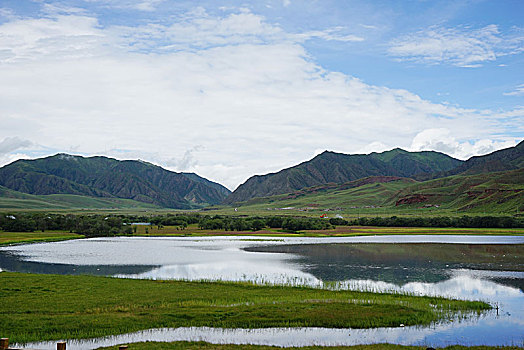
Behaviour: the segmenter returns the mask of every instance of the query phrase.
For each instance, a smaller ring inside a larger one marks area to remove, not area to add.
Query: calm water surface
[[[294,329],[278,328],[256,330],[195,328],[161,329],[83,342],[68,343],[68,349],[92,347],[144,340],[204,340],[216,343],[245,343],[287,346],[324,345],[344,345],[381,342],[438,346],[452,344],[524,345],[524,236],[369,236],[365,237],[263,239],[259,237],[139,238],[134,237],[100,238],[15,246],[0,248],[0,270],[41,273],[113,275],[130,278],[253,281],[260,283],[302,285],[326,288],[325,281],[331,287],[346,289],[407,292],[423,295],[435,295],[487,301],[500,308],[479,317],[473,317],[463,321],[446,322],[426,327],[381,328],[368,330],[305,328]],[[29,344],[33,347],[52,348],[54,343]]]

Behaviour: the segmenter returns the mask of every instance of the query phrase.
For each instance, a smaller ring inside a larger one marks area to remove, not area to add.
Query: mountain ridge
[[[257,175],[250,178],[229,195],[223,203],[228,204],[245,201],[251,198],[269,196],[291,192],[304,188],[329,183],[343,183],[371,176],[387,176],[410,177],[420,174],[426,174],[451,170],[463,162],[442,153],[433,151],[410,152],[397,148],[392,150],[380,153],[375,152],[367,155],[361,154],[347,154],[328,151],[324,151],[310,160],[274,173],[263,175]]]
[[[410,178],[392,177],[370,177],[339,184],[332,183],[305,188],[289,193],[265,197],[252,198],[244,202],[236,203],[244,211],[269,210],[282,210],[282,208],[291,208],[304,211],[314,210],[321,211],[328,210],[347,214],[351,212],[355,213],[366,208],[380,208],[382,212],[428,208],[432,208],[447,213],[451,210],[455,212],[477,212],[495,214],[516,214],[524,212],[524,168],[514,170],[470,175],[461,174],[419,182]]]
[[[220,203],[229,192],[227,188],[194,174],[173,172],[148,162],[132,160],[119,160],[103,156],[86,157],[59,153],[52,156],[30,160],[18,160],[0,168],[0,185],[16,191],[35,195],[68,194],[93,197],[130,199],[149,204],[179,209],[187,209]]]
[[[193,173],[173,172],[142,160],[119,160],[103,156],[86,157],[61,153],[46,157],[30,160],[19,160],[0,168],[0,185],[21,195],[0,191],[0,197],[7,197],[21,201],[24,193],[44,197],[27,199],[34,202],[51,200],[54,206],[60,197],[75,203],[83,203],[77,198],[59,196],[75,196],[92,198],[84,200],[94,205],[137,206],[141,204],[115,201],[122,198],[164,208],[187,209],[200,208],[208,205],[244,203],[253,199],[285,194],[304,195],[311,191],[322,191],[339,186],[341,190],[363,183],[386,183],[392,181],[425,181],[459,175],[463,176],[520,169],[524,167],[524,140],[514,146],[484,155],[472,157],[464,162],[442,153],[433,151],[411,152],[398,148],[383,152],[366,154],[345,154],[326,150],[311,159],[273,173],[252,176],[232,193],[219,183],[213,182]],[[108,200],[94,202],[95,198]],[[416,200],[408,198],[404,201]]]

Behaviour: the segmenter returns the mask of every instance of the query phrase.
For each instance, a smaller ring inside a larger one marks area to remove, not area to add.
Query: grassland
[[[134,343],[128,347],[131,349],[144,350],[203,350],[275,350],[283,348],[272,346],[248,345],[216,344],[212,344],[204,342],[189,342],[181,341],[179,342],[166,343],[164,342],[152,342]],[[370,345],[340,346],[331,346],[327,347],[321,346],[295,347],[288,347],[287,350],[426,350],[427,346],[407,346],[391,344],[374,344]],[[455,345],[437,349],[454,350],[511,350],[522,349],[521,347],[513,346],[504,347],[478,346],[468,347]],[[117,350],[119,346],[101,348],[99,349]]]
[[[279,229],[265,229],[258,231],[234,231],[212,230],[203,230],[198,228],[197,225],[189,225],[186,229],[182,230],[178,227],[174,226],[166,226],[162,227],[141,225],[137,227],[136,235],[143,236],[196,236],[217,236],[221,235],[236,236],[260,236],[301,237],[339,237],[379,235],[524,235],[524,228],[503,229],[499,228],[448,228],[384,227],[341,226],[332,229],[322,230],[308,230],[296,233],[292,233],[284,232]]]
[[[176,226],[166,226],[159,228],[156,226],[145,226],[140,225],[132,236],[154,237],[158,236],[187,237],[220,236],[249,236],[272,237],[340,237],[363,236],[390,235],[524,235],[524,228],[508,229],[489,229],[467,228],[423,228],[401,227],[375,227],[341,226],[329,230],[307,231],[296,233],[283,232],[277,229],[266,229],[259,231],[234,231],[212,230],[201,230],[195,225],[191,225],[183,230]],[[83,234],[70,233],[66,231],[24,232],[6,232],[0,231],[0,246],[7,245],[27,243],[60,241],[64,240],[84,238]]]
[[[348,291],[334,291],[297,287],[256,286],[248,283],[165,281],[138,280],[85,276],[39,275],[3,272],[0,275],[0,328],[2,337],[8,337],[13,342],[98,337],[160,327],[203,326],[231,328],[296,327],[367,328],[371,327],[427,324],[447,317],[456,312],[481,312],[490,308],[488,304],[480,302],[451,300],[434,297],[421,297]]]
[[[93,197],[79,195],[65,194],[35,195],[28,194],[16,191],[0,186],[0,209],[5,210],[5,209],[17,211],[18,210],[58,210],[83,209],[122,209],[126,210],[141,209],[158,209],[158,206],[128,199]]]
[[[374,182],[372,178],[362,179],[342,184],[328,184],[302,189],[292,193],[256,198],[229,206],[225,205],[209,207],[198,211],[204,214],[260,216],[281,215],[317,217],[326,213],[331,217],[338,214],[350,219],[361,217],[390,216],[432,216],[493,215],[497,216],[520,215],[524,214],[524,186],[523,179],[524,169],[510,171],[489,173],[465,176],[458,175],[426,181],[417,182],[411,179],[402,179],[386,182]],[[169,209],[127,199],[109,198],[99,198],[70,195],[54,195],[36,196],[10,190],[0,186],[0,207],[5,211],[37,211],[110,214],[146,214],[185,213],[189,211]]]
[[[509,171],[480,174],[467,176],[461,175],[451,176],[434,180],[418,182],[408,179],[385,182],[372,182],[372,178],[368,179],[369,184],[363,179],[343,184],[327,184],[303,189],[287,194],[256,198],[234,205],[236,208],[224,206],[215,207],[217,213],[224,214],[267,215],[275,211],[284,215],[297,215],[318,216],[326,210],[342,215],[346,218],[352,218],[372,216],[439,216],[484,215],[513,215],[524,213],[524,186],[523,179],[524,169]]]
[[[356,219],[363,217],[389,217],[393,216],[404,217],[438,217],[447,216],[451,217],[470,216],[505,216],[522,215],[522,211],[515,209],[521,205],[517,204],[509,210],[500,210],[495,205],[492,209],[484,208],[487,210],[460,210],[456,208],[442,207],[423,207],[420,205],[400,206],[390,205],[370,207],[363,206],[347,207],[343,207],[334,202],[325,206],[318,205],[314,207],[306,206],[296,203],[285,203],[275,202],[272,207],[266,204],[246,205],[239,205],[234,207],[220,206],[209,208],[199,213],[207,215],[255,216],[293,216],[316,217],[326,214],[330,218],[340,215],[347,220]],[[309,204],[316,204],[316,202],[309,201]],[[524,194],[521,201],[524,201]]]
[[[14,211],[21,210],[26,211],[27,209],[36,210],[53,210],[90,209],[100,209],[113,210],[118,209],[122,210],[145,209],[155,209],[160,207],[127,199],[111,198],[98,198],[83,196],[63,194],[53,194],[51,195],[26,195],[30,198],[14,198],[0,197],[0,208]]]
[[[0,246],[5,245],[16,244],[21,243],[44,242],[56,241],[72,239],[83,238],[83,235],[61,231],[32,232],[4,232],[0,231]]]

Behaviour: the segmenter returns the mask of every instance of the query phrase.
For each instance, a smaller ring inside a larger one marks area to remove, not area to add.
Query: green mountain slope
[[[298,208],[338,209],[343,210],[368,207],[377,207],[403,209],[409,209],[429,207],[471,212],[494,213],[508,213],[512,214],[524,211],[524,168],[521,169],[487,174],[467,175],[457,175],[428,181],[420,182],[408,178],[390,177],[370,177],[342,184],[329,184],[302,189],[290,193],[266,197],[253,198],[247,201],[235,204],[246,209],[287,208],[291,207]]]
[[[497,172],[524,168],[524,141],[522,141],[515,146],[490,153],[486,155],[472,157],[455,168],[434,174],[423,174],[417,177],[418,180],[427,180],[433,178],[437,178],[460,174],[469,175],[493,172]]]
[[[503,212],[512,213],[524,211],[524,167],[516,170],[469,175],[463,174],[416,183],[407,187],[391,198],[388,204],[400,206],[438,205],[447,208],[461,210],[487,212]]]
[[[415,180],[407,178],[393,177],[368,177],[365,178],[341,184],[332,183],[305,188],[290,193],[264,197],[252,198],[245,202],[235,203],[235,205],[243,206],[257,206],[261,208],[283,208],[287,207],[304,208],[347,208],[365,206],[381,206],[386,204],[397,193],[403,189],[408,185],[416,182]]]
[[[437,172],[449,171],[463,162],[438,152],[429,151],[423,152],[408,152],[397,148],[393,150],[381,153],[372,153],[368,155],[350,155],[326,151],[310,160],[293,167],[275,173],[259,176],[253,176],[240,186],[223,202],[227,204],[244,201],[257,197],[270,196],[285,193],[289,193],[303,188],[330,183],[342,183],[371,176],[384,176],[413,177],[420,174],[431,174]]]
[[[150,209],[161,208],[158,206],[128,199],[112,198],[100,198],[76,195],[64,194],[38,195],[32,195],[19,192],[0,186],[0,208],[5,209]]]
[[[496,151],[487,155],[472,157],[463,164],[452,171],[456,174],[462,173],[467,174],[476,174],[488,172],[501,171],[523,168],[524,166],[524,141],[522,141],[514,147]]]
[[[222,185],[204,178],[194,173],[188,173],[184,172],[180,174],[182,174],[192,180],[197,182],[202,183],[215,189],[226,197],[231,193],[231,191]]]
[[[175,173],[146,162],[130,160],[122,161],[105,157],[86,157],[58,154],[54,156],[32,160],[20,160],[0,168],[0,185],[16,191],[36,195],[66,194],[93,197],[129,199],[158,206],[184,209],[220,203],[230,191],[224,187],[193,174]]]

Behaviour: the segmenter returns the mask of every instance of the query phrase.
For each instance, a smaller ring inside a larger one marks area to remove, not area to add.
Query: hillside
[[[369,177],[341,184],[332,183],[305,188],[290,193],[264,197],[253,198],[243,202],[234,204],[243,207],[255,206],[261,208],[284,208],[288,207],[301,208],[349,208],[359,206],[381,206],[386,204],[396,194],[408,185],[416,182],[415,180],[407,178],[393,177]]]
[[[0,185],[0,209],[156,209],[160,208],[159,206],[127,199],[113,198],[101,198],[67,194],[35,195],[27,194],[8,189]]]
[[[303,188],[332,183],[343,183],[371,176],[381,176],[412,177],[422,174],[430,174],[448,171],[460,165],[462,161],[453,158],[442,153],[430,151],[418,152],[408,152],[397,148],[393,150],[380,153],[372,153],[368,155],[350,155],[326,151],[310,160],[293,167],[282,170],[276,173],[253,176],[235,190],[223,203],[230,204],[245,201],[257,197],[263,197],[292,192]]]
[[[472,157],[453,169],[433,174],[423,174],[417,177],[418,180],[426,180],[460,174],[467,175],[514,170],[521,168],[524,168],[524,141],[521,141],[520,143],[513,147],[508,148],[493,152],[489,154],[481,156],[476,156]]]
[[[19,160],[0,168],[0,185],[18,192],[34,195],[74,195],[83,197],[128,199],[156,206],[173,208],[186,209],[219,203],[229,194],[229,190],[222,186],[193,174],[188,174],[172,172],[146,162],[130,160],[121,161],[105,157],[85,157],[62,154],[33,160]]]
[[[436,205],[464,211],[500,212],[515,213],[524,211],[524,167],[516,170],[468,175],[466,173],[417,183],[406,187],[388,202],[397,206],[424,206]]]
[[[442,210],[450,210],[463,212],[502,213],[512,214],[524,211],[524,168],[503,172],[496,172],[488,174],[464,175],[457,175],[428,181],[420,182],[408,178],[390,177],[370,177],[342,184],[328,184],[302,189],[286,194],[255,198],[235,204],[242,207],[244,212],[250,208],[258,210],[284,208],[309,209],[335,209],[346,213],[364,208],[390,208],[396,211],[405,209],[430,208]]]
[[[503,149],[486,155],[473,157],[469,159],[461,165],[451,171],[454,175],[461,173],[470,175],[473,174],[502,171],[524,168],[524,141],[522,141],[514,147]]]

